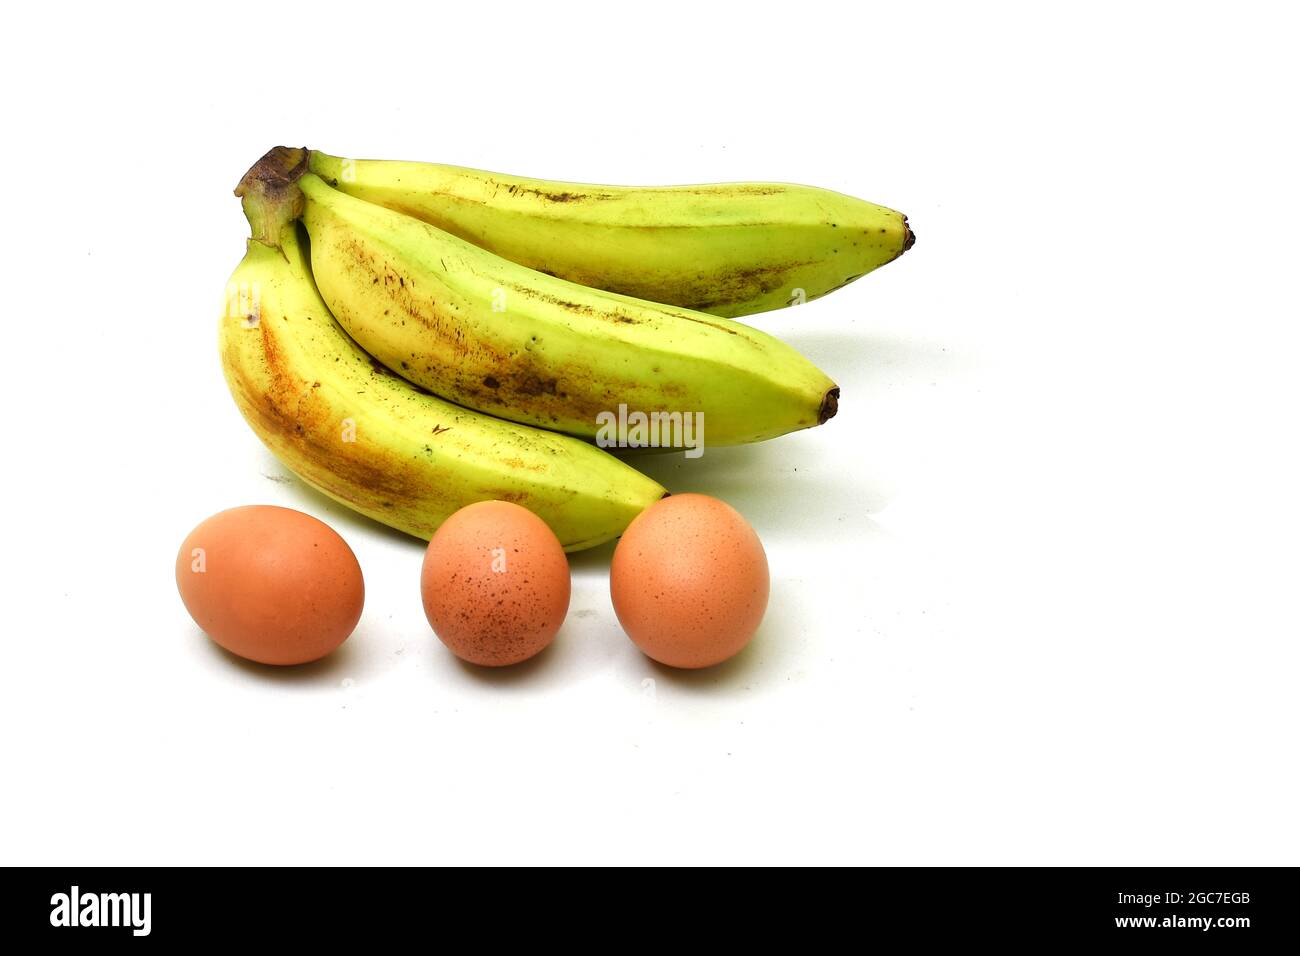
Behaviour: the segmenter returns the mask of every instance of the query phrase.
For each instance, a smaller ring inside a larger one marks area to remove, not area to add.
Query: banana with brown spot
[[[656,187],[601,186],[539,180],[435,163],[347,159],[312,150],[310,170],[348,194],[419,218],[517,263],[588,286],[733,318],[816,299],[899,257],[915,240],[903,213],[830,190],[785,183],[741,183]]]
[[[582,286],[514,263],[417,219],[344,194],[310,172],[297,180],[305,199],[303,220],[310,235],[313,273],[320,292],[341,325],[365,349],[405,377],[454,402],[501,417],[585,437],[600,434],[603,413],[617,414],[621,404],[630,412],[702,414],[705,444],[728,445],[759,441],[824,422],[836,412],[839,391],[834,382],[799,353],[772,336],[727,319]]]
[[[279,249],[253,238],[230,280],[219,340],[224,374],[237,405],[254,432],[286,466],[310,485],[359,512],[424,540],[455,510],[479,500],[499,499],[517,502],[545,519],[567,551],[590,547],[618,536],[635,516],[666,493],[660,485],[609,454],[578,439],[502,421],[441,401],[386,370],[355,344],[335,322],[312,281],[299,224],[280,225]]]

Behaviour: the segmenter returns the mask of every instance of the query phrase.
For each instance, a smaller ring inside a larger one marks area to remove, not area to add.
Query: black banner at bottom
[[[1261,943],[1289,945],[1298,940],[1293,869],[1118,869],[1022,868],[878,869],[768,872],[660,870],[590,880],[577,868],[560,877],[529,871],[441,871],[410,869],[176,869],[10,869],[3,906],[8,934],[47,943],[144,946],[153,942],[374,944],[422,939],[433,945],[486,929],[493,945],[512,938],[535,943],[544,931],[550,947],[572,936],[607,946],[621,922],[631,940],[694,944],[759,938],[770,945],[785,936],[828,943],[849,933],[854,940],[934,942],[1087,942],[1246,947]],[[437,930],[453,936],[439,941]]]

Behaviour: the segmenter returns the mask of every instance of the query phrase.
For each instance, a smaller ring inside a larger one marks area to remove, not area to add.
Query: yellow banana
[[[824,422],[838,409],[839,388],[809,361],[776,338],[727,319],[585,287],[516,264],[417,219],[346,195],[309,172],[297,181],[305,200],[304,222],[311,237],[311,261],[317,286],[338,321],[366,350],[410,380],[454,402],[512,420],[587,437],[601,437],[602,423],[624,407],[634,414],[695,416],[702,420],[705,442],[720,445],[758,441]]]
[[[782,183],[741,183],[660,187],[603,186],[538,180],[440,164],[347,159],[312,150],[309,168],[330,184],[348,194],[414,216],[517,263],[588,286],[731,318],[774,309],[820,297],[895,259],[910,247],[915,239],[902,213],[826,189]]]
[[[260,438],[283,463],[314,488],[368,516],[426,540],[445,518],[466,504],[491,498],[517,502],[542,517],[569,551],[593,546],[618,536],[634,516],[666,493],[660,485],[602,450],[576,439],[499,420],[443,402],[396,376],[357,346],[334,321],[312,281],[304,238],[288,213],[266,213],[265,190],[251,170],[241,188],[256,236],[275,239],[279,247],[250,238],[245,256],[231,277],[219,339],[225,377],[241,413]]]

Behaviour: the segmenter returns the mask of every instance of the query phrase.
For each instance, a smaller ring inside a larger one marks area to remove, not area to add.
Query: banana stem
[[[279,248],[279,239],[283,227],[301,216],[305,201],[297,182],[308,169],[309,151],[306,147],[296,148],[278,146],[271,149],[248,170],[235,189],[235,195],[241,198],[242,207],[250,226],[253,239],[273,248]]]

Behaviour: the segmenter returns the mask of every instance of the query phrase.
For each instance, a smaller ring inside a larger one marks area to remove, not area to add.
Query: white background
[[[400,862],[1262,864],[1299,863],[1297,743],[1297,192],[1295,25],[1281,4],[817,4],[591,6],[222,4],[219,12],[9,9],[4,36],[5,464],[3,682],[0,686],[0,853],[7,864],[396,863]],[[782,179],[829,187],[905,210],[919,238],[906,257],[825,300],[751,320],[802,349],[844,388],[840,415],[825,427],[757,446],[645,463],[671,490],[717,494],[746,514],[765,542],[773,575],[771,607],[755,643],[728,666],[686,675],[651,665],[620,632],[607,595],[609,547],[575,557],[571,615],[550,652],[505,674],[460,666],[428,630],[417,593],[421,545],[354,516],[290,480],[242,422],[223,385],[214,341],[222,291],[247,234],[232,188],[250,162],[280,142],[348,155],[433,160],[549,178],[622,184]],[[175,592],[172,561],[189,528],[218,509],[262,501],[322,516],[353,545],[367,577],[365,616],[345,648],[321,664],[280,671],[239,663],[193,626]]]

